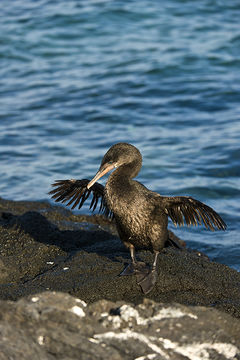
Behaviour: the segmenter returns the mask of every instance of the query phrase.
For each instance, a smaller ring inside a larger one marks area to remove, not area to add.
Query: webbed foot
[[[148,294],[154,287],[155,284],[157,280],[158,274],[156,269],[152,269],[142,280],[138,281],[138,286],[139,284],[144,294]]]
[[[138,275],[139,277],[141,273],[142,274],[142,278],[139,278],[139,281],[145,277],[149,273],[149,269],[145,263],[143,262],[134,262],[136,263],[131,262],[120,274],[120,276],[125,276],[129,275],[136,274],[138,280]]]

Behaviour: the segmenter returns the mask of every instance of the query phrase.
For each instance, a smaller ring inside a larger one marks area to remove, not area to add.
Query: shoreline
[[[74,215],[69,210],[43,202],[17,202],[0,199],[0,326],[4,335],[0,337],[1,359],[73,359],[126,360],[137,359],[142,360],[168,358],[177,360],[183,357],[189,359],[199,359],[208,358],[232,360],[238,359],[240,352],[239,334],[240,330],[240,273],[224,265],[212,262],[202,253],[185,248],[181,250],[169,247],[165,248],[159,258],[158,268],[159,276],[155,288],[146,297],[142,294],[134,276],[118,276],[130,259],[127,251],[117,236],[115,225],[99,215],[91,216]],[[148,251],[141,251],[138,257],[148,263],[152,262],[152,254]]]
[[[74,214],[69,210],[59,206],[53,206],[46,202],[12,201],[0,199],[0,245],[1,275],[0,298],[4,300],[16,300],[24,296],[45,291],[63,291],[80,298],[88,303],[103,299],[114,301],[122,300],[137,304],[141,303],[144,297],[133,276],[120,277],[119,275],[126,264],[130,260],[128,251],[119,240],[114,223],[100,215],[87,216]],[[159,258],[158,271],[159,275],[156,287],[146,297],[158,302],[178,302],[185,305],[189,304],[214,307],[227,312],[236,317],[240,317],[240,273],[228,266],[210,261],[207,256],[199,252],[186,248],[181,250],[170,247],[166,247]],[[148,251],[139,251],[139,258],[148,263],[152,262],[152,254]]]

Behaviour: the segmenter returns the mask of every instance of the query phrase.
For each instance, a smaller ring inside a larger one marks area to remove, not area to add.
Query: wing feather
[[[97,198],[96,194],[93,193],[93,195],[91,203],[89,208],[92,209],[93,212],[96,208],[98,201],[98,196]]]
[[[181,196],[183,197],[161,197],[161,204],[164,208],[165,213],[170,217],[173,222],[175,226],[180,225],[180,226],[184,225],[184,220],[187,225],[193,225],[204,224],[206,228],[212,231],[216,228],[222,230],[226,230],[226,225],[225,223],[218,213],[215,212],[212,208],[197,200],[190,197]]]
[[[54,181],[56,182],[51,185],[55,188],[49,192],[52,198],[57,202],[66,203],[67,206],[71,206],[71,210],[78,206],[79,210],[92,193],[92,199],[89,208],[93,211],[95,210],[100,200],[99,212],[101,212],[107,217],[113,218],[113,214],[108,207],[105,200],[104,195],[104,188],[100,183],[96,183],[89,189],[87,189],[87,185],[90,180],[86,179],[78,180],[73,179],[69,180],[60,180]]]

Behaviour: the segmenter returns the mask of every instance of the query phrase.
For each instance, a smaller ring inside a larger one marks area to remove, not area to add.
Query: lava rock
[[[229,315],[212,308],[187,306],[176,304],[162,304],[146,299],[140,304],[136,306],[123,301],[113,302],[102,300],[89,305],[83,301],[64,293],[52,292],[45,292],[40,294],[32,295],[14,302],[8,301],[0,301],[0,323],[1,335],[0,340],[1,360],[64,359],[73,359],[90,360],[94,359],[129,360],[165,359],[178,360],[184,359],[201,360],[205,359],[226,360],[235,360],[240,359],[240,322]]]
[[[89,303],[102,299],[106,299],[114,302],[122,300],[136,304],[142,303],[144,297],[139,286],[137,285],[135,276],[118,276],[130,260],[129,252],[122,244],[118,237],[114,223],[100,216],[85,216],[77,215],[66,209],[45,203],[35,202],[17,202],[0,199],[0,300],[16,300],[23,297],[48,290],[65,292],[77,297]],[[158,266],[159,277],[156,286],[146,297],[155,301],[169,303],[176,302],[187,305],[196,305],[216,307],[236,317],[240,317],[240,273],[224,265],[212,262],[204,255],[198,252],[187,249],[180,250],[172,247],[164,249],[159,257]],[[151,264],[154,256],[148,251],[142,251],[137,253],[141,260]]]

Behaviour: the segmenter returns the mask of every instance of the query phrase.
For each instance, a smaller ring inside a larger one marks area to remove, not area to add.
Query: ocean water
[[[47,194],[54,179],[81,178],[91,178],[96,172],[103,154],[113,144],[120,141],[130,142],[139,148],[143,155],[143,167],[137,179],[151,189],[166,195],[190,195],[208,204],[221,214],[228,226],[227,232],[210,232],[200,227],[175,229],[170,222],[169,226],[179,236],[187,241],[189,246],[207,253],[211,259],[240,270],[240,239],[239,234],[240,200],[240,3],[236,0],[207,0],[197,1],[177,0],[169,2],[145,0],[114,1],[100,0],[77,1],[49,0],[1,0],[0,33],[0,159],[1,166],[0,196],[7,199],[20,200],[50,200]],[[80,212],[89,213],[86,205]]]

